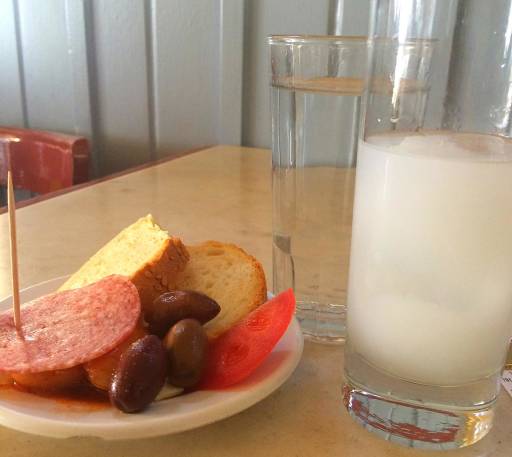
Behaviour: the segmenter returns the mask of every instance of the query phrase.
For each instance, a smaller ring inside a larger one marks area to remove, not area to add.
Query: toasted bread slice
[[[251,311],[266,301],[267,295],[265,275],[261,264],[253,257],[249,255],[240,248],[232,244],[226,244],[215,241],[208,241],[195,246],[186,246],[190,255],[190,259],[185,269],[178,277],[176,288],[182,290],[192,290],[204,293],[214,299],[221,307],[220,313],[211,321],[204,325],[209,338],[216,338],[246,316]]]
[[[97,281],[108,275],[117,274],[127,276],[137,288],[143,307],[169,288],[175,288],[178,273],[184,270],[189,258],[187,250],[179,238],[172,237],[158,226],[151,215],[147,215],[123,230],[95,254],[74,274],[61,286],[59,290],[74,289]]]

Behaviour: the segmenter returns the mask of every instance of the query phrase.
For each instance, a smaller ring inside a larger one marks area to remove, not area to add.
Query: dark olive
[[[155,335],[147,335],[132,343],[121,356],[112,380],[109,392],[110,402],[120,410],[127,413],[134,413],[142,410],[154,400],[164,384],[167,373],[167,360],[165,351],[160,340]]]
[[[190,318],[199,321],[202,325],[214,318],[220,311],[220,307],[217,302],[202,293],[191,291],[185,291],[175,290],[163,294],[153,301],[152,306],[146,306],[144,313],[144,317],[149,326],[149,332],[162,338],[172,326],[181,320]]]
[[[193,319],[184,319],[175,324],[169,331],[164,340],[164,345],[167,352],[169,363],[169,382],[173,385],[179,387],[193,387],[200,381],[205,365],[207,353],[207,337],[204,329],[198,321]]]

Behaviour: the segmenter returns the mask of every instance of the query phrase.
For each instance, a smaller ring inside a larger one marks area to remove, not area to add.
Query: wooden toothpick
[[[17,250],[16,231],[15,208],[15,202],[12,178],[11,170],[8,170],[7,182],[8,204],[9,225],[10,241],[11,274],[13,303],[14,319],[16,330],[20,332],[21,328],[20,306],[19,287],[18,263]]]

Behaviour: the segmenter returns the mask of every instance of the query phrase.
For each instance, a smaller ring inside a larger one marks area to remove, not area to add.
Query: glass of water
[[[492,426],[500,376],[512,332],[512,186],[512,83],[512,1],[377,0],[371,26],[370,67],[358,155],[348,295],[347,342],[345,349],[345,406],[356,421],[388,440],[412,447],[431,449],[448,449],[466,446],[482,438]]]
[[[273,290],[275,294],[293,286],[297,301],[297,316],[306,337],[315,341],[336,343],[344,341],[346,295],[360,103],[367,60],[367,37],[319,36],[270,36],[269,41],[272,74],[271,85],[272,125],[273,215]]]

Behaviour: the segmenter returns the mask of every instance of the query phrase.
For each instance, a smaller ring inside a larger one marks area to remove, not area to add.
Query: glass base
[[[395,378],[371,366],[348,348],[345,363],[345,384],[343,388],[343,402],[351,417],[368,430],[377,434],[387,440],[404,446],[421,449],[440,450],[454,449],[471,445],[485,436],[492,427],[495,403],[498,390],[498,375],[494,375],[479,381],[465,385],[444,387],[419,384]]]
[[[298,300],[296,306],[296,317],[300,324],[305,339],[315,342],[327,344],[340,344],[344,343],[346,334],[346,306],[339,304],[308,302]]]

